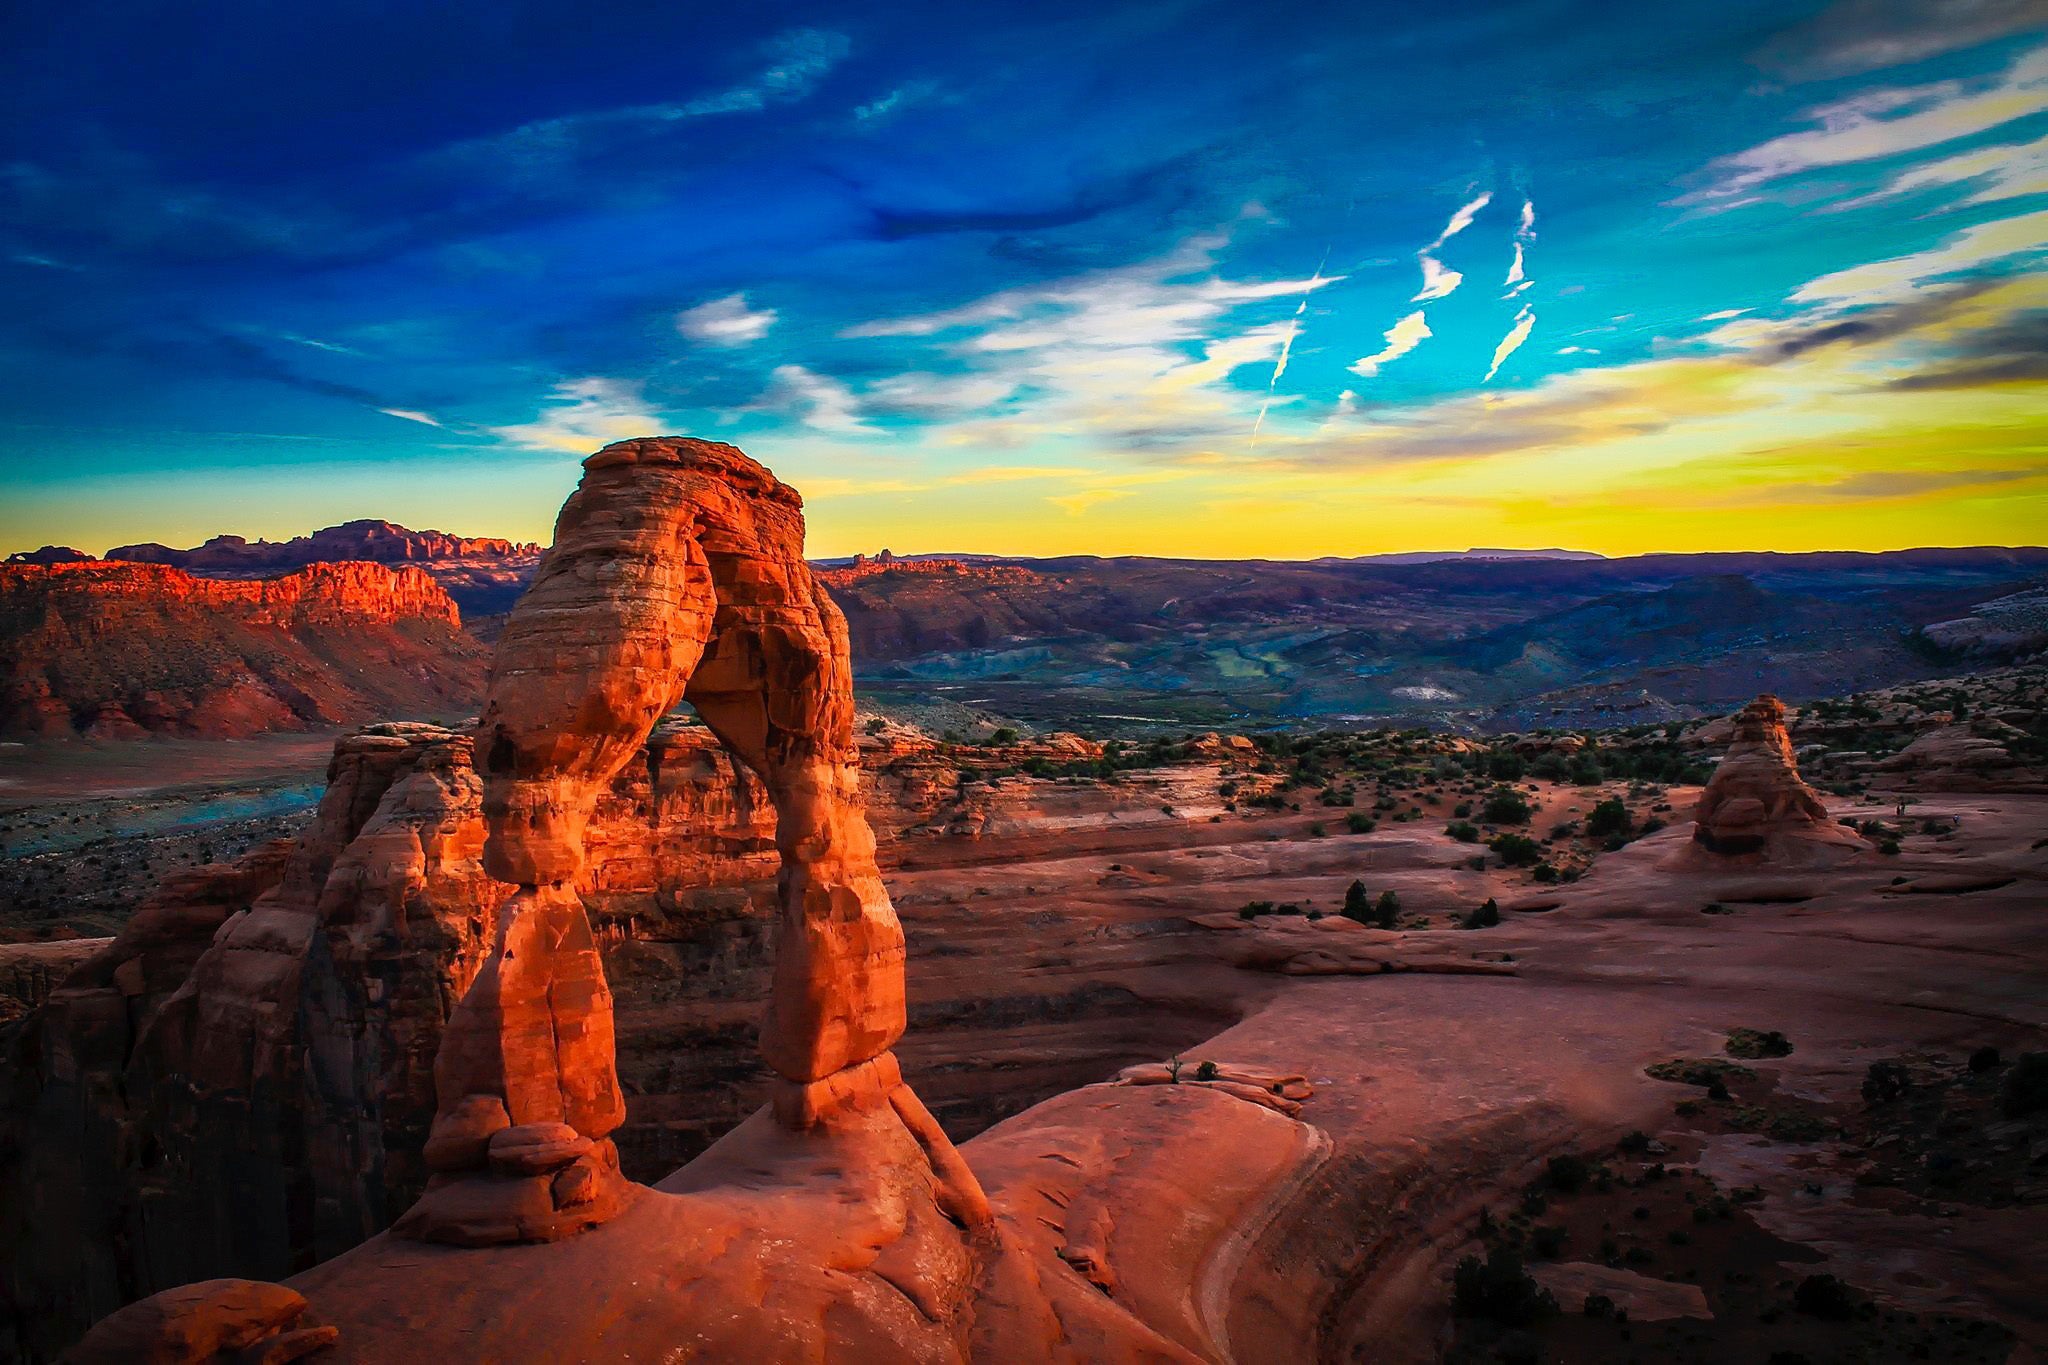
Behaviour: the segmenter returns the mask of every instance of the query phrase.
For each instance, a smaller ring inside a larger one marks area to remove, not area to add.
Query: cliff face
[[[482,678],[482,650],[461,631],[458,609],[445,591],[421,570],[356,562],[316,564],[276,578],[232,581],[198,577],[178,569],[146,564],[88,562],[0,566],[0,736],[59,739],[79,732],[97,738],[132,738],[154,733],[218,737],[359,721],[378,714],[445,711],[473,705]]]
[[[436,1109],[432,1065],[446,1019],[482,964],[489,919],[514,888],[482,871],[485,818],[469,737],[429,725],[385,724],[340,739],[315,823],[302,837],[167,880],[118,937],[77,970],[21,1025],[0,1127],[0,1246],[38,1248],[12,1268],[16,1328],[52,1347],[129,1299],[176,1283],[223,1274],[282,1276],[357,1244],[407,1208],[429,1176],[420,1156]],[[614,1134],[628,1175],[654,1179],[686,1161],[760,1105],[771,1084],[754,1045],[771,969],[776,819],[766,789],[700,726],[662,727],[600,796],[585,835],[586,864],[578,879],[616,996],[618,1063],[628,1122]],[[1070,847],[1091,824],[1121,829],[1166,820],[1162,788],[1134,777],[1123,787],[1017,778],[963,782],[954,753],[910,731],[863,735],[861,786],[888,864],[970,854],[982,831],[1039,830],[1012,842]],[[968,1132],[1057,1088],[1114,1072],[1128,1043],[1041,1038],[1013,1048],[998,1076],[972,1064],[994,1031],[1066,1016],[1078,1029],[1128,995],[1099,984],[1035,1005],[1010,987],[990,998],[994,961],[1037,947],[1022,916],[1012,939],[982,947],[990,965],[940,978],[915,1001],[918,1067],[935,1078],[930,1102],[948,1123]],[[1094,757],[1086,740],[1054,740],[971,755],[983,765]],[[1189,768],[1186,782],[1213,790],[1215,769]]]

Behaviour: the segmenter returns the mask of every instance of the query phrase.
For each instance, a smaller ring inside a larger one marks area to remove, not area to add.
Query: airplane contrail
[[[1277,390],[1277,385],[1288,364],[1292,345],[1301,330],[1309,298],[1322,281],[1321,271],[1327,263],[1331,248],[1327,247],[1311,279],[1307,284],[1295,312],[1288,322],[1274,370],[1269,380],[1269,388],[1258,414],[1251,437],[1251,443],[1255,445],[1268,410]]]

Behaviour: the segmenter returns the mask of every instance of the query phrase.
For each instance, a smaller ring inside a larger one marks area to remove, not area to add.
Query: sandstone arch
[[[477,733],[490,874],[520,888],[498,913],[492,954],[450,1018],[435,1065],[438,1112],[426,1159],[440,1175],[397,1230],[428,1239],[464,1242],[551,1239],[606,1220],[630,1194],[607,1137],[625,1117],[613,1056],[611,998],[583,907],[569,884],[583,863],[582,834],[597,796],[677,701],[687,700],[736,758],[760,775],[777,809],[780,861],[777,957],[761,1052],[778,1077],[774,1111],[786,1128],[813,1127],[848,1109],[893,1109],[928,1155],[957,1217],[985,1220],[987,1208],[971,1175],[899,1075],[889,1050],[905,1028],[904,937],[876,867],[874,839],[860,804],[845,622],[804,561],[801,498],[732,445],[664,436],[616,443],[592,455],[557,524],[555,544],[501,636]]]

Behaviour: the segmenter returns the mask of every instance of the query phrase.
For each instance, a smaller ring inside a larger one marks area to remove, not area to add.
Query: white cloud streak
[[[2005,72],[1984,82],[1952,80],[1917,86],[1876,89],[1809,110],[1804,118],[1819,126],[1781,136],[1714,162],[1715,182],[1675,202],[1724,206],[1752,202],[1759,190],[1773,182],[1810,172],[1909,154],[1982,133],[2048,110],[2048,46],[2023,53]]]
[[[428,413],[416,410],[389,408],[377,408],[378,412],[396,418],[439,428],[445,425]]]
[[[2048,209],[2005,219],[1984,223],[1952,234],[1940,245],[1921,252],[1853,267],[1808,281],[1791,295],[1793,303],[1825,305],[1837,309],[1899,303],[1928,285],[1946,277],[1974,272],[2002,262],[2048,255]]]
[[[1376,377],[1382,366],[1411,352],[1424,340],[1434,335],[1427,325],[1423,310],[1416,310],[1402,318],[1383,334],[1384,348],[1375,354],[1361,359],[1349,367],[1352,371],[1366,378]]]
[[[696,305],[679,313],[675,320],[677,331],[688,339],[719,347],[735,347],[749,344],[762,338],[779,318],[774,309],[758,309],[750,307],[744,292],[738,292]]]
[[[1410,302],[1424,302],[1446,297],[1457,289],[1464,279],[1462,273],[1449,269],[1433,256],[1423,252],[1419,258],[1423,276],[1423,284],[1421,290],[1411,298]]]
[[[873,435],[877,430],[864,422],[860,399],[848,385],[834,377],[817,373],[801,365],[785,364],[773,369],[771,386],[759,404],[765,410],[782,412],[795,416],[807,426],[819,431],[837,435]]]
[[[1444,266],[1434,253],[1452,238],[1470,226],[1477,214],[1491,202],[1491,192],[1482,192],[1456,210],[1437,237],[1417,255],[1423,277],[1422,289],[1409,301],[1422,302],[1446,297],[1462,284],[1463,275]]]
[[[1514,326],[1495,349],[1490,366],[1482,383],[1491,382],[1506,359],[1519,349],[1528,338],[1535,323],[1535,315],[1530,307],[1524,306],[1518,315]]]
[[[492,433],[510,444],[526,448],[584,454],[613,441],[661,433],[667,422],[647,406],[635,386],[624,381],[603,377],[587,377],[556,384],[544,410],[533,422],[491,429]]]

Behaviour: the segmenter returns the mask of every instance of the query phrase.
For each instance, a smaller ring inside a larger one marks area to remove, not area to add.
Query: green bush
[[[1502,920],[1496,900],[1489,897],[1484,903],[1477,907],[1466,916],[1461,923],[1462,929],[1475,930],[1498,926]]]
[[[1352,834],[1364,834],[1372,832],[1376,827],[1376,820],[1362,812],[1353,811],[1346,814],[1345,820],[1347,831]]]
[[[1380,928],[1390,930],[1396,926],[1401,908],[1400,898],[1396,892],[1390,889],[1383,892],[1376,903],[1374,923]]]
[[[1789,1056],[1794,1050],[1793,1046],[1781,1031],[1760,1031],[1747,1028],[1737,1028],[1729,1032],[1725,1048],[1728,1055],[1746,1060]]]
[[[1497,836],[1487,846],[1509,867],[1522,867],[1531,866],[1542,860],[1541,846],[1525,835],[1510,833]]]
[[[1480,833],[1478,827],[1468,822],[1459,821],[1446,826],[1445,833],[1457,841],[1465,843],[1477,843]]]
[[[1557,1312],[1557,1301],[1525,1272],[1521,1256],[1508,1247],[1494,1247],[1483,1262],[1476,1257],[1465,1257],[1458,1263],[1453,1276],[1453,1309],[1458,1316],[1485,1319],[1505,1327],[1518,1327]]]
[[[1622,799],[1614,797],[1602,801],[1595,806],[1586,820],[1585,831],[1588,836],[1599,839],[1618,837],[1625,839],[1633,834],[1633,822],[1626,805]]]
[[[1488,794],[1482,810],[1482,817],[1486,822],[1496,824],[1527,824],[1530,817],[1529,807],[1521,793],[1511,788],[1500,787]]]

